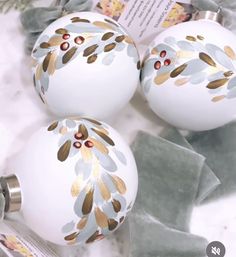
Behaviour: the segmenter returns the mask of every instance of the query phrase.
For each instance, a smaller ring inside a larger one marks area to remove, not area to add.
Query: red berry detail
[[[74,40],[75,43],[79,45],[80,45],[85,41],[84,37],[81,36],[77,36]]]
[[[89,148],[92,148],[94,146],[93,142],[92,142],[88,140],[88,141],[85,142],[85,146]]]
[[[69,47],[70,46],[68,42],[65,42],[61,44],[60,47],[62,51],[66,51]]]
[[[161,67],[161,63],[162,62],[158,61],[154,64],[154,68],[157,70],[159,70]]]
[[[164,49],[162,52],[161,50],[160,57],[163,58],[166,56],[167,53]]]
[[[68,40],[70,38],[70,34],[64,34],[62,38],[65,40]]]
[[[83,134],[80,132],[78,132],[74,135],[75,139],[79,140],[83,138]]]
[[[171,60],[170,59],[166,59],[164,62],[165,67],[166,66],[169,66],[171,64]]]
[[[78,149],[81,148],[82,144],[79,142],[75,142],[74,141],[73,146]]]

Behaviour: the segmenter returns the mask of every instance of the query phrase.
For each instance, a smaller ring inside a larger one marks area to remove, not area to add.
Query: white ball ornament
[[[108,125],[94,120],[83,118],[79,119],[66,119],[55,122],[48,127],[42,128],[32,136],[21,153],[15,161],[14,172],[19,182],[21,190],[21,211],[27,225],[44,239],[59,245],[73,245],[81,243],[90,243],[101,239],[113,232],[122,224],[133,205],[137,194],[138,181],[136,164],[130,149],[118,133]]]
[[[169,123],[177,127],[194,131],[200,131],[213,129],[226,124],[232,121],[236,118],[236,49],[235,45],[236,39],[235,35],[215,21],[210,20],[205,17],[219,18],[218,14],[214,14],[210,12],[199,13],[199,17],[204,16],[205,19],[183,23],[170,28],[158,35],[149,49],[144,62],[144,67],[142,71],[142,88],[152,110],[160,117]]]
[[[35,87],[41,99],[47,106],[51,112],[61,117],[77,115],[82,115],[95,117],[99,119],[105,119],[115,114],[127,104],[133,95],[139,82],[140,68],[140,64],[138,52],[133,41],[122,27],[115,21],[101,14],[89,12],[80,12],[67,15],[57,20],[47,27],[39,37],[32,52],[33,64],[33,74]]]

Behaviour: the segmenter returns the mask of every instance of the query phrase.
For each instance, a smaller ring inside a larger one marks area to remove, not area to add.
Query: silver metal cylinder
[[[194,18],[194,20],[200,20],[202,19],[214,21],[220,23],[218,24],[222,24],[223,22],[223,17],[221,13],[220,8],[218,12],[206,11],[201,11],[197,12],[197,13]]]
[[[17,179],[16,175],[9,175],[11,176],[1,177],[0,179],[0,183],[2,192],[5,198],[5,212],[15,212],[20,211],[22,202],[22,197],[20,185],[18,178]]]

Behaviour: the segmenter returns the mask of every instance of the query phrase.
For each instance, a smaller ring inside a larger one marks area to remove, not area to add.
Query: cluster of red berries
[[[84,137],[84,136],[81,132],[77,132],[76,134],[75,132],[74,138],[77,140],[82,140],[82,142],[80,141],[75,141],[73,144],[74,147],[78,149],[80,149],[82,146],[84,142],[84,145],[88,148],[92,148],[94,146],[93,142],[89,141],[91,140],[86,140],[85,142],[83,141]]]
[[[83,44],[83,43],[85,40],[85,38],[81,36],[77,36],[74,40],[75,43],[79,45]],[[63,42],[60,46],[60,48],[63,52],[64,51],[68,50],[70,46],[69,42],[65,42],[67,41]],[[70,38],[70,34],[65,34],[61,37],[65,40],[68,40]]]
[[[158,60],[158,61],[155,62],[154,67],[157,71],[158,70],[162,67],[162,62]],[[165,59],[163,63],[164,63],[164,66],[169,66],[171,64],[171,60],[169,59]],[[163,51],[161,51],[160,55],[159,55],[162,59],[166,57],[167,53],[164,49]]]

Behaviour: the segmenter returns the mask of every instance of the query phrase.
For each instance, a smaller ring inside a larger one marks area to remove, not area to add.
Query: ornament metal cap
[[[197,14],[195,16],[194,20],[200,20],[202,19],[214,21],[222,25],[223,21],[223,15],[221,13],[221,9],[219,8],[218,12],[208,11],[201,11],[197,12]]]
[[[14,175],[9,175],[11,176],[1,177],[0,180],[1,190],[5,198],[5,212],[15,212],[20,211],[21,207],[22,199],[20,184],[18,178]]]

